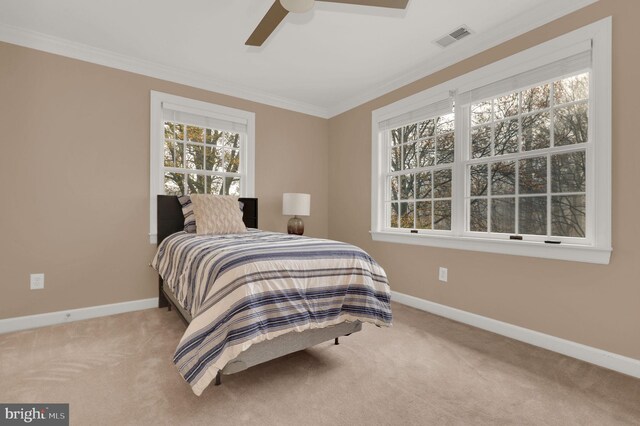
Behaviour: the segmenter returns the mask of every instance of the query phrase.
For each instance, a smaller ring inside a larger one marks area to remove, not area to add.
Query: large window
[[[175,120],[165,120],[164,125],[164,159],[163,163],[164,179],[164,193],[178,195],[192,193],[202,193],[226,195],[239,195],[243,177],[240,171],[242,149],[241,140],[245,134],[183,123]]]
[[[610,150],[610,21],[604,20],[373,112],[372,236],[377,240],[602,263],[608,263],[610,254],[611,210]]]
[[[452,112],[393,129],[388,132],[389,168],[387,175],[388,186],[387,217],[387,224],[390,228],[451,230],[451,195],[452,165],[454,158],[454,117]]]
[[[195,193],[246,196],[254,196],[254,126],[255,118],[253,113],[158,92],[151,92],[151,161],[150,240],[154,243],[156,230],[156,194],[172,194],[177,195]]]
[[[589,108],[589,73],[585,72],[539,84],[473,103],[462,110],[469,120],[470,157],[465,160],[465,181],[468,186],[466,225],[468,231],[490,234],[503,234],[535,240],[537,235],[559,241],[566,237],[576,238],[576,244],[587,237],[586,220],[586,187]]]

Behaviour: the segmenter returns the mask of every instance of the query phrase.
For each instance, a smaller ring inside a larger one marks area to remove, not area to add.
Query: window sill
[[[492,240],[476,238],[417,234],[410,234],[380,231],[371,231],[372,239],[376,241],[427,246],[445,248],[524,256],[599,264],[609,264],[612,249],[590,246],[583,246],[572,244],[549,245],[541,242],[510,240]]]

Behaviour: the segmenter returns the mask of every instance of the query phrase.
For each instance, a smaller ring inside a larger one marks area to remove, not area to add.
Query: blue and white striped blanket
[[[325,327],[348,321],[360,321],[382,326],[391,325],[390,294],[385,272],[366,252],[354,246],[341,242],[254,230],[241,234],[219,235],[199,235],[182,232],[171,235],[161,243],[152,264],[180,302],[192,315],[193,319],[181,340],[174,355],[174,361],[180,373],[191,386],[198,396],[227,363],[253,344],[290,332]]]

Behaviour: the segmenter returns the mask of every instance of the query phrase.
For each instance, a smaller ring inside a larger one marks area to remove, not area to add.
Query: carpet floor
[[[223,386],[207,388],[201,397],[196,397],[177,372],[170,359],[185,327],[173,311],[154,309],[71,323],[33,330],[0,335],[0,402],[44,403],[69,402],[71,425],[231,425],[235,424],[280,425],[595,425],[640,424],[640,380],[394,303],[394,327],[384,330],[366,324],[361,332],[341,339],[339,347],[330,342],[251,368],[245,372],[223,377]]]

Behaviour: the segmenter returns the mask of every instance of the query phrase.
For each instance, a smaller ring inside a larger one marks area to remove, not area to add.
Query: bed
[[[364,322],[387,327],[391,324],[389,289],[384,272],[364,251],[345,243],[257,230],[258,202],[256,198],[241,198],[242,220],[248,229],[246,233],[225,235],[198,235],[185,232],[182,207],[176,196],[158,195],[158,251],[151,265],[159,272],[159,307],[174,308],[187,325],[187,329],[174,354],[174,363],[195,394],[199,396],[212,381],[219,386],[222,376],[242,371],[252,366],[331,340],[338,344],[338,338],[360,331]]]

